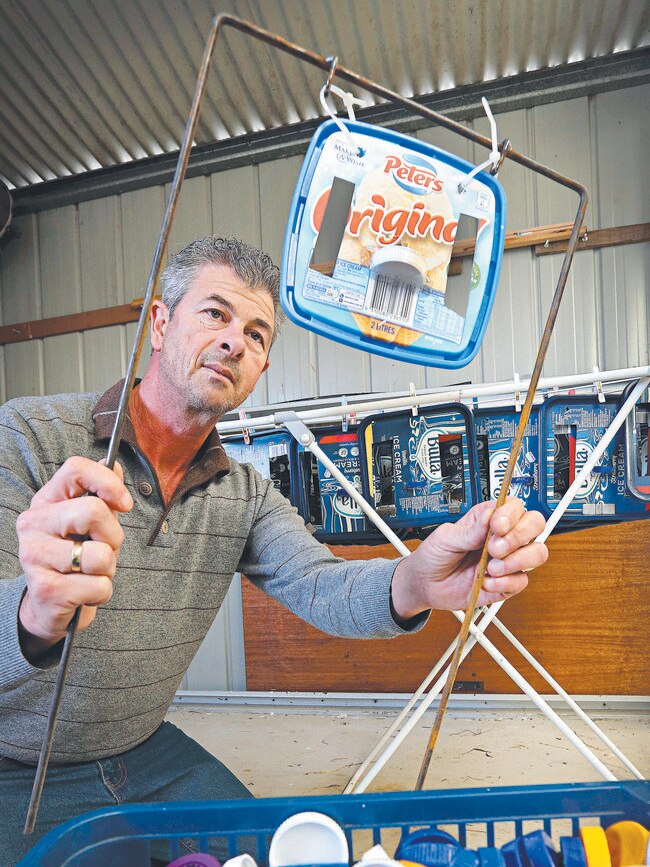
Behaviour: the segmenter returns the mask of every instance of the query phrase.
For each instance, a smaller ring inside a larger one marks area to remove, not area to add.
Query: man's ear
[[[262,369],[261,373],[263,373],[268,369],[270,365],[270,361],[268,357]]]
[[[150,331],[152,350],[157,351],[161,350],[164,335],[169,319],[169,312],[167,306],[159,299],[154,299],[151,310],[150,319]]]

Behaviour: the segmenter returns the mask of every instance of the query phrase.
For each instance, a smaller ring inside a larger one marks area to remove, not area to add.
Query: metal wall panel
[[[316,340],[314,335],[287,322],[283,331],[272,351],[270,367],[266,375],[268,402],[274,403],[318,395],[316,360]],[[259,202],[262,246],[278,263],[281,256],[286,220],[301,162],[300,158],[293,157],[281,161],[264,163],[259,166]]]
[[[3,324],[9,324],[42,318],[40,258],[38,248],[38,217],[32,214],[16,220],[16,226],[22,237],[3,251],[0,266],[0,285],[2,289],[1,301]],[[6,399],[17,396],[44,393],[42,350],[42,340],[32,343],[22,343],[9,345],[4,348],[4,371],[3,384],[5,391],[1,398]]]
[[[0,176],[16,187],[175,151],[179,145],[211,19],[216,12],[232,12],[324,56],[338,54],[340,63],[406,96],[446,93],[452,89],[619,54],[648,45],[648,4],[642,0],[489,0],[456,0],[451,9],[448,0],[403,0],[393,3],[370,0],[221,0],[217,5],[196,0],[113,0],[105,5],[84,0],[25,0],[0,4],[0,113],[7,123],[0,125]],[[196,130],[196,144],[206,144],[319,116],[318,94],[324,73],[228,28],[217,44],[204,108]],[[370,106],[379,100],[360,91]]]
[[[647,169],[648,142],[650,138],[650,121],[647,92],[640,88],[599,96],[593,124],[594,134],[593,148],[597,156],[597,183],[593,192],[593,211],[600,225],[636,224],[648,220],[650,196],[650,179]],[[626,358],[648,358],[650,338],[650,257],[647,243],[628,247],[602,248],[595,256],[600,288],[599,303],[599,341],[602,366],[616,368],[627,363]]]
[[[0,321],[5,324],[124,303],[144,293],[163,215],[166,189],[155,187],[16,219],[21,236],[6,247],[0,260]],[[468,381],[496,381],[530,373],[563,256],[534,257],[529,249],[507,251],[493,315],[478,357],[468,367],[454,371],[427,369],[368,355],[315,336],[288,323],[272,351],[271,366],[247,404],[256,405],[334,394],[408,389],[410,381],[418,388]],[[648,221],[650,194],[645,166],[649,116],[638,108],[648,102],[649,85],[498,115],[499,138],[511,138],[514,147],[585,183],[592,196],[586,224],[593,229]],[[640,244],[576,253],[544,375],[562,374],[648,363],[650,321],[648,244]],[[296,156],[187,180],[169,246],[172,253],[189,240],[212,232],[237,236],[266,249],[279,262],[287,213],[301,160]],[[82,388],[103,390],[123,374],[136,325],[131,325],[6,346],[0,352],[0,398]],[[239,584],[235,584],[217,621],[183,682],[186,689],[241,689],[244,683]],[[578,198],[508,161],[500,174],[508,199],[507,230],[573,219]],[[478,163],[485,158],[485,151],[446,131],[432,128],[418,134],[424,139]],[[486,121],[478,119],[475,128],[487,133]],[[143,368],[150,350],[144,348]]]
[[[118,197],[111,197],[79,204],[80,288],[82,310],[86,311],[125,303],[123,255],[121,239],[122,231],[120,201]],[[90,391],[102,391],[107,378],[117,381],[124,375],[126,350],[126,326],[115,326],[104,330],[101,341],[96,341],[94,332],[85,332],[82,337],[85,388]]]

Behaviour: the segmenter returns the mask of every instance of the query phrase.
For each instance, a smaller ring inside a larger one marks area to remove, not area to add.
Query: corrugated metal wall
[[[18,218],[21,238],[10,243],[0,259],[0,325],[125,303],[143,294],[162,219],[166,189],[157,187]],[[457,371],[438,371],[372,357],[317,337],[290,324],[273,349],[271,367],[249,402],[254,405],[331,394],[399,390],[470,380],[477,382],[510,379],[515,371],[523,375],[531,370],[562,256],[534,257],[529,249],[506,252],[499,291],[482,349],[470,366]],[[513,146],[585,184],[592,195],[586,223],[591,230],[649,221],[650,195],[645,153],[650,135],[647,106],[650,87],[643,86],[498,115],[499,138],[510,137]],[[578,253],[574,262],[544,372],[547,376],[649,363],[650,318],[647,243]],[[170,246],[173,251],[196,237],[212,232],[236,235],[269,251],[279,262],[286,215],[301,161],[296,157],[187,180],[184,187]],[[0,398],[65,391],[104,389],[123,374],[135,325],[0,347]],[[508,197],[508,231],[572,219],[577,206],[576,196],[507,162],[500,176]],[[241,688],[243,675],[236,591],[229,602],[228,613],[213,630],[206,649],[191,668],[185,685],[194,689]],[[446,131],[426,130],[419,136],[479,163],[485,152]],[[213,659],[217,652],[224,664],[220,670]],[[476,126],[487,135],[487,126],[481,119]]]

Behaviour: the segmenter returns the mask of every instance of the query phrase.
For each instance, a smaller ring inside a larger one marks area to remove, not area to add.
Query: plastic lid
[[[422,283],[426,277],[426,264],[422,256],[410,248],[398,245],[381,248],[375,251],[372,255],[370,262],[371,271],[377,271],[397,277],[403,271],[406,280],[413,279],[411,271],[415,270],[418,274]]]

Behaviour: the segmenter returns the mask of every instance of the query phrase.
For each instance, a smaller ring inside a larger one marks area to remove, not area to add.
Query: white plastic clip
[[[491,148],[489,158],[481,164],[477,166],[467,175],[466,180],[458,185],[458,191],[460,194],[464,193],[473,177],[481,171],[489,167],[496,176],[501,162],[501,154],[499,150],[496,123],[488,102],[486,98],[482,96],[482,104],[488,119],[490,125],[491,139]]]
[[[364,156],[364,151],[355,141],[349,129],[330,106],[327,101],[327,96],[332,93],[341,99],[347,111],[349,120],[356,121],[354,105],[361,107],[365,106],[365,102],[357,98],[350,92],[343,91],[341,88],[331,83],[331,74],[330,78],[320,90],[320,102],[322,107],[325,112],[337,125],[352,147],[355,148],[359,157]],[[333,69],[334,69],[338,58],[335,58],[333,62]]]
[[[417,393],[415,384],[411,381],[409,384],[409,393],[412,398],[414,398],[414,402],[411,408],[412,416],[417,416],[419,412],[419,407],[417,403]]]
[[[594,380],[594,389],[597,395],[598,400],[601,404],[605,402],[605,396],[603,391],[602,380],[598,378]],[[598,366],[595,366],[592,371],[595,375],[600,373]]]
[[[514,392],[515,408],[517,412],[521,412],[521,395],[520,378],[518,373],[514,373],[513,379],[514,383]]]
[[[242,429],[242,434],[244,441],[246,445],[250,445],[251,439],[250,440],[251,429],[245,425]],[[241,421],[243,422],[248,421],[249,417],[247,413],[244,409],[240,409],[238,414]]]

